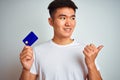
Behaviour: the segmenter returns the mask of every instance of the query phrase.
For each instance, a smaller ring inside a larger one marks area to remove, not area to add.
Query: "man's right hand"
[[[32,47],[28,46],[25,46],[20,54],[20,60],[24,70],[30,71],[31,68],[33,63],[33,51]]]

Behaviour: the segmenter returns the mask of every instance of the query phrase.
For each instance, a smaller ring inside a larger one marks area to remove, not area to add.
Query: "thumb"
[[[101,45],[97,47],[98,51],[98,52],[105,46]]]

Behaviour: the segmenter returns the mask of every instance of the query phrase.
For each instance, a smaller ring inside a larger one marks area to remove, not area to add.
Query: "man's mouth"
[[[64,31],[69,32],[71,32],[72,28],[64,28]]]

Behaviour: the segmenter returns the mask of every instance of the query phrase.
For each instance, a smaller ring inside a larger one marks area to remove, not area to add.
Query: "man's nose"
[[[68,27],[72,24],[71,23],[70,19],[67,19],[65,25],[65,26],[69,26]]]

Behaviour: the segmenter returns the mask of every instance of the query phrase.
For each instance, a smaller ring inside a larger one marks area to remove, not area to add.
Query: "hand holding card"
[[[39,38],[35,35],[36,34],[31,31],[23,40],[24,44],[28,46],[32,46],[33,43],[37,41],[36,40]]]

